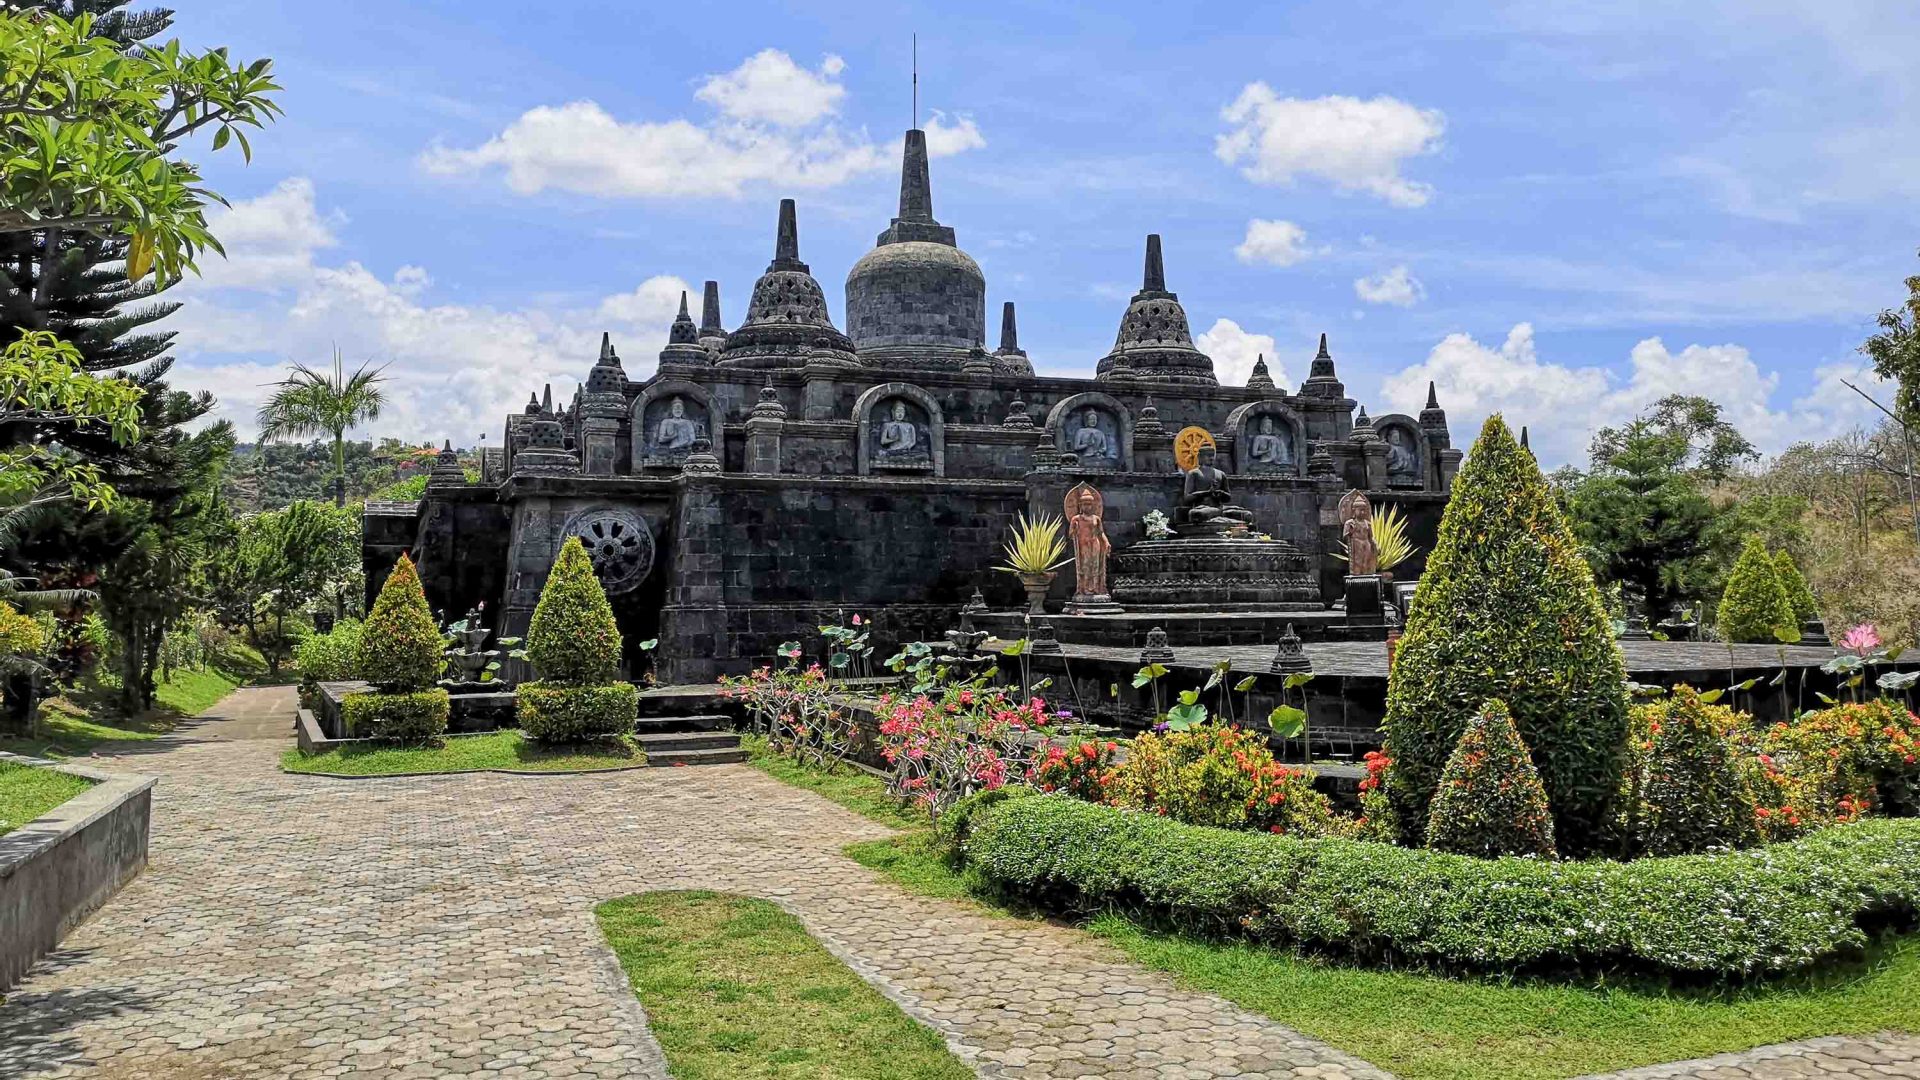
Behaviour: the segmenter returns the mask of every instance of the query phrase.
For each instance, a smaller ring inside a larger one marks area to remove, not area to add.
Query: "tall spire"
[[[1033,375],[1031,363],[1025,351],[1020,348],[1017,334],[1015,304],[1007,300],[1003,305],[1000,344],[993,354],[996,366],[1002,371],[1020,375]]]
[[[703,311],[700,327],[701,336],[724,335],[721,321],[718,282],[714,280],[708,280],[704,282]]]
[[[776,240],[776,250],[770,270],[796,270],[809,273],[809,268],[799,260],[796,206],[794,199],[787,198],[780,201]]]
[[[1439,407],[1437,400],[1436,384],[1431,379],[1429,382],[1427,400],[1425,407],[1426,410],[1437,410]]]
[[[553,414],[551,383],[544,384],[541,401],[541,410],[543,414],[549,415]]]
[[[1148,234],[1146,241],[1146,248],[1142,292],[1162,293],[1166,291],[1164,266],[1162,257],[1161,240],[1159,234]]]
[[[681,293],[679,310],[670,327],[669,336],[669,344],[691,344],[697,342],[699,333],[689,314],[688,294],[684,289]]]
[[[906,132],[905,137],[898,216],[897,220],[932,224],[935,220],[932,210],[927,144],[924,131],[917,128]]]
[[[610,332],[603,331],[603,338],[598,357],[599,361],[604,362],[615,359],[615,354],[610,339]],[[680,314],[684,317],[687,311],[685,291],[682,291],[681,298]]]
[[[1311,363],[1309,375],[1301,387],[1301,393],[1306,396],[1324,398],[1343,398],[1345,392],[1344,385],[1339,381],[1328,345],[1327,335],[1323,332],[1319,337],[1318,350]]]
[[[999,351],[1004,352],[1015,351],[1019,349],[1017,335],[1015,304],[1011,300],[1003,303],[1003,311]]]

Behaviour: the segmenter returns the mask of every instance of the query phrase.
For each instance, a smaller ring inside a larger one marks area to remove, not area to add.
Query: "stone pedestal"
[[[1349,627],[1382,627],[1386,625],[1385,604],[1385,582],[1380,574],[1348,575],[1345,579],[1346,618]]]
[[[615,474],[618,454],[618,435],[620,424],[618,420],[602,417],[582,417],[581,424],[582,474],[592,476],[611,476]]]
[[[1107,594],[1090,595],[1076,593],[1064,608],[1064,613],[1071,615],[1098,615],[1123,613],[1124,609]]]

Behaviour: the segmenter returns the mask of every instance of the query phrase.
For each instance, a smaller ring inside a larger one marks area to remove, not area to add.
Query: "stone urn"
[[[1055,571],[1042,573],[1022,573],[1018,575],[1026,591],[1028,599],[1028,614],[1038,616],[1046,614],[1044,605],[1047,592],[1051,583],[1057,575]]]

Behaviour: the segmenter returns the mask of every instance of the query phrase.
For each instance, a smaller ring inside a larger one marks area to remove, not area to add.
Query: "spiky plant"
[[[1022,514],[1012,528],[1012,540],[1003,546],[1008,562],[995,569],[1021,576],[1049,574],[1068,561],[1062,521],[1057,517],[1043,513],[1031,520]]]

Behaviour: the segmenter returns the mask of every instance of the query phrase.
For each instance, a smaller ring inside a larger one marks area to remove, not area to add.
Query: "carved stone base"
[[[1213,537],[1182,536],[1164,539],[1144,540],[1112,555],[1110,584],[1112,601],[1130,609],[1159,608],[1190,610],[1223,610],[1290,607],[1317,610],[1324,608],[1312,559],[1289,542],[1223,533]]]
[[[1064,608],[1064,613],[1072,615],[1094,615],[1123,613],[1125,609],[1114,601],[1109,594],[1076,594]]]
[[[1384,594],[1384,582],[1380,574],[1364,575],[1351,575],[1346,578],[1345,607],[1348,625],[1369,627],[1386,625]]]

